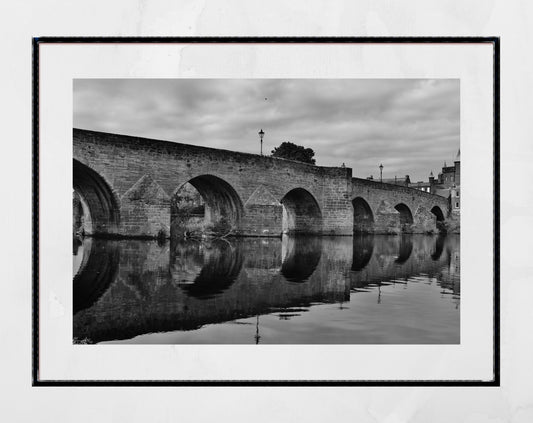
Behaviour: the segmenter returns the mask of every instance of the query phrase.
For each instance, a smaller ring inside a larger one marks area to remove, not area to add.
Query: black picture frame
[[[362,386],[368,387],[381,386],[394,386],[398,387],[417,386],[456,386],[489,387],[500,386],[500,39],[496,37],[35,37],[32,41],[32,111],[33,115],[32,126],[32,270],[32,385],[36,387],[57,386],[230,386],[284,386],[319,387]],[[99,44],[120,43],[162,43],[166,44],[179,43],[221,44],[228,43],[261,43],[284,44],[293,43],[338,44],[354,43],[393,44],[425,43],[430,44],[491,44],[493,49],[493,135],[493,149],[494,153],[493,164],[494,179],[493,194],[494,217],[493,258],[493,307],[494,311],[493,318],[494,335],[493,340],[493,379],[488,381],[466,380],[314,380],[170,380],[40,380],[39,375],[39,194],[39,70],[40,57],[39,46],[46,44],[63,44],[83,43]]]

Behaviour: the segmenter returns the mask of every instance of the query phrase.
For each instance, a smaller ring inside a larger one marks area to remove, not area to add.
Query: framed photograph
[[[33,40],[33,178],[34,182],[33,385],[289,385],[310,386],[372,385],[499,386],[499,38],[52,38]]]

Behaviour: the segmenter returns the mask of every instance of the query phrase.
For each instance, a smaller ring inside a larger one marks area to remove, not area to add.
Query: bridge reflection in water
[[[458,343],[460,287],[459,237],[455,235],[441,236],[405,235],[401,236],[326,237],[242,238],[226,240],[172,242],[161,245],[154,241],[85,239],[74,243],[74,342],[97,343],[106,341],[136,343],[297,343],[310,344],[333,343]]]

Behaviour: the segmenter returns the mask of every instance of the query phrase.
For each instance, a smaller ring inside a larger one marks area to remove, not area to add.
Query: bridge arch
[[[353,228],[354,233],[364,234],[373,233],[374,229],[374,217],[371,208],[366,200],[361,197],[357,197],[352,200],[353,212],[354,223]]]
[[[434,206],[431,210],[431,212],[435,215],[438,222],[441,222],[445,220],[444,214],[442,210],[439,206]]]
[[[410,232],[411,230],[411,226],[413,223],[413,215],[410,209],[407,205],[403,203],[400,203],[395,206],[395,209],[400,213],[400,217],[401,231],[404,232]]]
[[[83,217],[82,229],[85,234],[90,235],[117,234],[119,229],[120,216],[119,209],[119,202],[114,192],[103,176],[98,173],[86,165],[75,159],[73,161],[73,186],[75,194],[79,195]]]
[[[226,181],[216,176],[209,174],[205,174],[194,177],[178,187],[174,192],[171,199],[171,235],[181,234],[186,231],[192,231],[196,230],[200,231],[212,229],[217,232],[222,232],[226,233],[238,231],[244,212],[243,202],[234,188]],[[203,201],[203,212],[201,218],[197,214],[195,219],[191,219],[190,210],[184,210],[177,200],[181,191],[188,182],[199,194]]]
[[[314,196],[308,191],[302,188],[294,188],[285,194],[285,196],[280,201],[283,206],[283,232],[288,233],[304,233],[308,234],[315,233],[321,233],[322,225],[322,214],[318,203]]]
[[[432,214],[435,215],[436,219],[436,224],[437,228],[440,233],[446,233],[447,229],[446,228],[445,222],[445,218],[444,214],[442,210],[439,206],[435,205],[431,210]]]

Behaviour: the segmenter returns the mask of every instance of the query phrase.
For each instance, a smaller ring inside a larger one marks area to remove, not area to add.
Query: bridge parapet
[[[362,178],[352,177],[352,183],[365,186],[371,187],[374,189],[398,192],[402,192],[406,194],[420,195],[429,199],[434,199],[435,195],[442,198],[446,198],[441,196],[423,191],[417,189],[412,187],[405,187],[407,186],[379,182],[375,180],[364,179]]]

